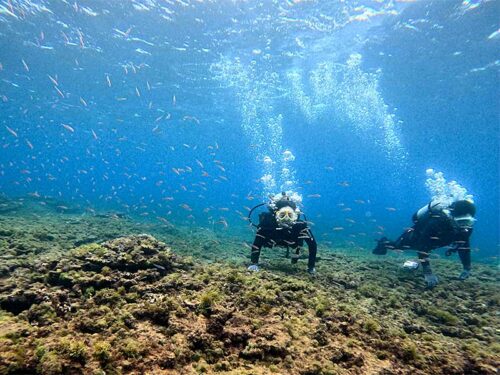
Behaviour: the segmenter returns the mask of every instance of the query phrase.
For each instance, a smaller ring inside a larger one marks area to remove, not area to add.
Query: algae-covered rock
[[[175,267],[181,266],[176,261],[176,257],[167,245],[156,240],[153,236],[143,235],[124,237],[108,241],[98,245],[96,244],[84,245],[74,250],[75,257],[83,262],[81,267],[85,270],[100,271],[104,268],[116,270],[135,272],[145,269],[154,269],[162,273],[166,273],[170,271]]]
[[[4,310],[17,314],[21,312],[30,308],[34,304],[42,301],[42,294],[37,291],[32,289],[24,290],[20,289],[16,289],[11,292],[7,294],[0,294],[0,307]]]
[[[243,266],[223,262],[203,263],[181,255],[205,251],[204,257],[239,254],[235,247],[241,245],[231,239],[217,240],[201,231],[180,238],[180,231],[176,231],[176,238],[163,242],[150,235],[139,234],[91,243],[75,231],[72,241],[84,244],[65,252],[57,248],[59,232],[53,229],[45,231],[56,236],[53,240],[43,236],[44,231],[38,228],[38,237],[29,231],[31,240],[52,242],[56,250],[24,256],[22,261],[11,259],[0,285],[0,373],[68,373],[111,374],[128,373],[181,374],[226,372],[230,374],[416,374],[449,373],[494,374],[499,362],[494,344],[498,318],[488,312],[498,307],[494,274],[485,274],[482,284],[450,282],[445,292],[439,290],[414,292],[419,283],[379,263],[337,254],[334,263],[318,263],[318,277],[312,278],[278,257],[272,258],[273,272],[247,273]],[[65,214],[68,228],[86,226],[88,221]],[[126,221],[124,218],[108,216],[97,220]],[[203,251],[203,243],[213,244]]]
[[[459,321],[459,319],[454,315],[447,311],[441,310],[437,308],[429,308],[427,311],[427,316],[432,319],[436,320],[437,322],[442,323],[448,325],[456,325]]]

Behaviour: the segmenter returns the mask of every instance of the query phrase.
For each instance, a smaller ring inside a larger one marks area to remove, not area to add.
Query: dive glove
[[[249,271],[254,272],[258,272],[259,270],[259,266],[257,264],[253,264],[251,265],[246,269]]]

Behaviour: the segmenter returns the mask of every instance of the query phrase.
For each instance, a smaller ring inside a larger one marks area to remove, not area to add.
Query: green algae
[[[119,348],[119,351],[126,357],[124,358],[132,359],[136,359],[140,358],[144,354],[146,350],[144,346],[144,345],[133,339],[128,339],[124,340]]]
[[[202,314],[207,317],[211,315],[216,302],[222,300],[222,295],[219,290],[212,289],[203,293],[200,297],[200,302],[198,306],[198,311]]]
[[[86,344],[82,341],[68,338],[64,338],[59,341],[58,347],[58,352],[64,354],[69,359],[84,363],[88,357],[88,352]]]
[[[63,369],[64,361],[56,352],[52,351],[45,351],[41,357],[40,356],[39,362],[36,369],[39,373],[43,374],[52,375],[61,374]]]
[[[417,361],[420,357],[418,353],[416,345],[412,342],[407,341],[402,344],[401,351],[400,355],[403,360],[407,362],[412,362]]]
[[[371,319],[367,319],[363,324],[363,328],[366,333],[371,334],[378,332],[381,330],[381,325],[375,320]]]
[[[109,362],[112,356],[112,348],[110,343],[106,341],[98,341],[93,344],[93,357],[95,358],[102,364]]]
[[[435,308],[431,308],[427,309],[427,315],[431,318],[436,320],[441,323],[448,325],[456,325],[459,323],[459,319],[457,317],[450,313],[446,311]]]

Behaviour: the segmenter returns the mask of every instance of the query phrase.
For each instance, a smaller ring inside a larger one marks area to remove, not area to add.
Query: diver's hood
[[[452,212],[452,215],[456,217],[463,217],[468,215],[474,217],[476,213],[476,208],[474,204],[471,200],[463,199],[465,200],[460,200],[453,202],[450,208]]]
[[[284,197],[275,202],[275,209],[278,210],[279,210],[284,207],[290,207],[294,210],[298,209],[296,203],[287,197]]]

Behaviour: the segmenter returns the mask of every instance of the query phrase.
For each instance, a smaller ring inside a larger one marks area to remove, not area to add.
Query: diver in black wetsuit
[[[251,260],[252,264],[247,269],[251,271],[259,271],[258,263],[262,247],[270,247],[279,246],[287,248],[287,255],[290,248],[292,251],[291,260],[293,264],[297,263],[299,257],[300,249],[305,241],[308,246],[309,251],[308,264],[308,273],[315,274],[315,267],[317,248],[317,244],[310,229],[305,221],[299,220],[300,212],[297,208],[296,203],[289,198],[284,192],[281,197],[268,205],[268,211],[260,214],[258,228],[251,252]]]
[[[416,212],[413,216],[414,225],[408,229],[394,242],[384,237],[379,240],[377,247],[373,250],[373,254],[380,255],[385,255],[388,249],[398,249],[403,250],[412,249],[417,250],[427,286],[431,288],[437,285],[439,279],[432,272],[429,261],[430,250],[446,246],[451,246],[446,252],[447,257],[457,251],[463,266],[463,272],[459,275],[459,280],[465,280],[470,276],[471,268],[471,260],[470,237],[472,233],[476,208],[471,200],[457,200],[447,207],[441,203],[431,202]]]

